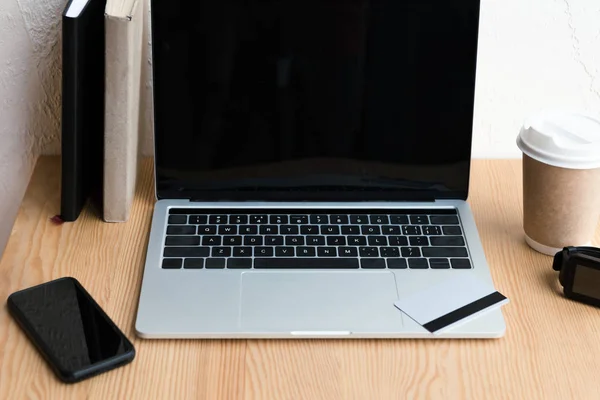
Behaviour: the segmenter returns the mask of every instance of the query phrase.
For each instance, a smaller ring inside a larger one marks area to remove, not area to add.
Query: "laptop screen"
[[[429,200],[435,198],[467,198],[473,119],[480,0],[152,0],[153,64],[156,174],[158,198],[191,198],[199,200],[321,200],[328,201],[397,200]]]

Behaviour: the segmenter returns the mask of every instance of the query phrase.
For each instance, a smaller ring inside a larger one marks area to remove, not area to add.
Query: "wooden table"
[[[600,399],[600,310],[563,299],[550,258],[534,252],[524,244],[521,226],[522,210],[520,161],[474,161],[470,200],[497,288],[511,299],[511,303],[503,308],[507,323],[506,337],[493,340],[236,340],[144,340],[136,338],[133,329],[153,202],[151,160],[144,161],[130,223],[108,225],[86,211],[76,223],[55,225],[49,219],[59,211],[60,164],[58,158],[44,157],[39,160],[0,266],[0,295],[4,300],[13,291],[63,276],[75,276],[88,289],[106,311],[134,342],[138,354],[132,364],[74,385],[61,384],[53,375],[3,307],[0,313],[0,399],[44,398],[71,399],[291,399],[485,399]],[[600,228],[595,238],[595,245],[600,244]]]

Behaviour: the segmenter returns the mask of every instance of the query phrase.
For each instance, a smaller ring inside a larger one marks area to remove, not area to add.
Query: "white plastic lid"
[[[562,111],[544,111],[533,116],[525,122],[517,139],[517,145],[524,154],[543,163],[559,167],[573,169],[589,169],[600,168],[600,121],[590,116],[579,113],[573,113]]]

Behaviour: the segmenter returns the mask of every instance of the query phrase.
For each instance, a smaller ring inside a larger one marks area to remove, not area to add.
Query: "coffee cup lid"
[[[541,162],[558,167],[574,169],[589,169],[600,168],[600,121],[588,115],[577,112],[555,111],[543,111],[532,116],[526,120],[517,139],[517,144],[523,153]]]

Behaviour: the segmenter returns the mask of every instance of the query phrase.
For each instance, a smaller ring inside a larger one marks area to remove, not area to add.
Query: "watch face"
[[[595,268],[580,264],[576,264],[571,291],[575,294],[583,295],[595,299],[600,299],[600,270]]]

